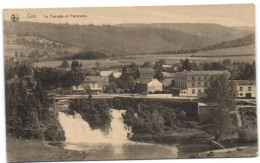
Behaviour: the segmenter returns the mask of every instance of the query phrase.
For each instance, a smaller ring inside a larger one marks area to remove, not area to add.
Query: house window
[[[248,87],[248,91],[251,91],[251,87]]]
[[[199,88],[201,85],[200,81],[198,84]]]
[[[243,96],[243,93],[240,93],[240,96]]]
[[[195,80],[195,77],[192,77],[192,80]]]
[[[204,80],[207,80],[207,77],[204,77]]]
[[[192,94],[195,94],[195,89],[192,89]]]
[[[201,89],[198,89],[198,93],[201,93]]]
[[[243,87],[240,87],[240,91],[243,91]]]
[[[195,83],[192,83],[192,87],[195,87]]]

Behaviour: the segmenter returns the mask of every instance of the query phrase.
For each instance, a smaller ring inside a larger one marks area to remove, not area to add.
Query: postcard
[[[254,157],[258,155],[257,131],[255,26],[254,4],[233,4],[231,5],[217,5],[122,7],[53,8],[11,9],[4,9],[4,46],[6,130],[7,158],[9,162],[63,161],[106,160],[172,159],[181,158]]]

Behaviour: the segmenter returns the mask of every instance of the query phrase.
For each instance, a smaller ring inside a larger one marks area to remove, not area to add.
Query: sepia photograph
[[[4,68],[6,152],[8,162],[78,161],[95,160],[140,160],[163,159],[258,157],[258,144],[256,86],[255,4],[224,4],[222,5],[188,5],[116,7],[45,8],[3,9]]]

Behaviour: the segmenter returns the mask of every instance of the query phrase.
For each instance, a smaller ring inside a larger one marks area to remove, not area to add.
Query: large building
[[[231,80],[234,81],[237,89],[237,97],[240,98],[256,98],[256,81],[254,80]]]
[[[220,75],[227,75],[228,79],[230,75],[231,74],[227,71],[184,71],[180,72],[177,72],[175,75],[175,84],[174,93],[175,95],[184,96],[190,96],[195,97],[199,95],[200,93],[204,93],[206,88],[206,84],[209,78],[213,76]]]

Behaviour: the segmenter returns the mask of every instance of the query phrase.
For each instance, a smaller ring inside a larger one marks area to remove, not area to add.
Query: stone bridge
[[[59,111],[68,111],[69,109],[69,105],[73,103],[73,101],[69,100],[57,100],[59,101],[55,102],[55,109]]]

